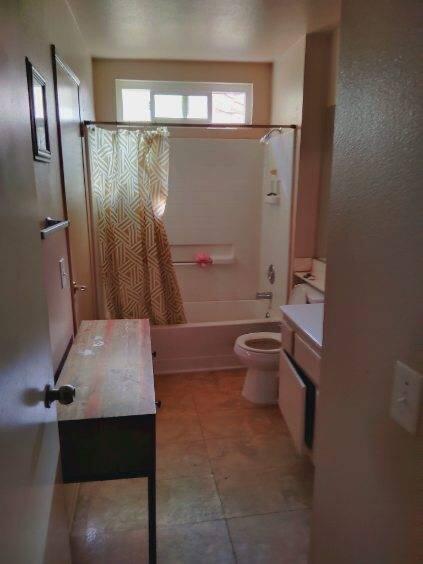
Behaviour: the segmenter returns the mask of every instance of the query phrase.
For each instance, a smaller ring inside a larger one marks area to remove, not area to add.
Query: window
[[[118,121],[166,122],[185,123],[200,123],[250,124],[252,116],[253,88],[252,84],[240,83],[222,83],[180,82],[148,81],[116,79],[116,90],[117,116]]]

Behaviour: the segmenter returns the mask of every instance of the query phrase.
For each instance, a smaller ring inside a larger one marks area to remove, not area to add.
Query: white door
[[[83,140],[80,129],[81,121],[79,83],[79,79],[62,59],[53,46],[53,69],[56,79],[56,110],[59,128],[58,132],[60,143],[59,149],[61,160],[62,177],[67,217],[70,221],[69,234],[70,259],[74,288],[73,296],[74,304],[75,330],[77,330],[81,321],[95,318],[95,296],[91,264],[89,221],[89,203],[85,185],[83,149]]]
[[[30,132],[28,100],[24,58],[20,43],[22,35],[18,21],[19,4],[13,0],[3,0],[1,7],[0,30],[0,140],[0,390],[0,562],[7,564],[39,564],[47,562],[70,562],[69,539],[63,532],[63,524],[56,516],[53,501],[54,487],[59,455],[59,445],[55,407],[48,409],[44,406],[44,386],[53,383],[46,302],[42,282],[42,260]],[[56,555],[51,553],[49,540],[57,525],[58,535],[55,539]],[[39,162],[38,166],[49,166]]]

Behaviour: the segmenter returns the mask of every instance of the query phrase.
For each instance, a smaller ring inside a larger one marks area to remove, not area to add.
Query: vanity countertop
[[[323,331],[324,303],[318,303],[316,304],[307,304],[285,305],[280,308],[283,314],[288,320],[290,322],[312,342],[318,349],[322,350]]]

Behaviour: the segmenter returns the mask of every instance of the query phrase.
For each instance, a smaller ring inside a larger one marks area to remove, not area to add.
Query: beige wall
[[[333,151],[333,142],[334,124],[336,104],[336,86],[338,71],[339,47],[339,29],[335,29],[330,35],[330,49],[329,78],[326,105],[323,111],[323,124],[321,150],[321,163],[317,226],[314,256],[319,257],[326,257],[327,253],[328,221],[330,193],[332,163]]]
[[[422,343],[423,292],[421,251],[423,247],[421,212],[423,208],[421,181],[423,174],[421,152],[422,111],[421,106],[422,77],[418,60],[423,46],[419,26],[419,2],[354,0],[344,2],[341,27],[340,67],[335,128],[335,147],[330,211],[323,361],[319,412],[320,426],[316,448],[316,471],[311,560],[312,564],[417,564],[422,537],[419,530],[420,547],[417,543],[418,509],[422,510],[421,478],[423,474],[422,423],[418,437],[409,434],[389,417],[394,365],[398,359],[423,372]]]
[[[324,109],[323,120],[323,126],[321,148],[321,163],[318,202],[317,209],[318,207],[317,223],[313,256],[320,258],[326,258],[327,254],[328,222],[329,209],[332,166],[333,150],[333,140],[335,112],[336,107],[333,105]]]
[[[272,123],[293,123],[299,126],[296,137],[296,177],[294,191],[292,218],[293,240],[292,256],[301,257],[326,256],[327,222],[327,212],[329,195],[334,113],[336,90],[337,63],[339,44],[339,35],[338,30],[307,34],[292,46],[274,63],[272,91]]]
[[[336,104],[337,82],[339,67],[339,56],[340,36],[340,32],[338,27],[331,32],[330,62],[330,68],[329,87],[327,105],[328,107],[332,106]]]
[[[163,80],[176,81],[231,82],[240,82],[253,83],[254,106],[253,111],[253,123],[269,123],[270,115],[272,67],[271,63],[239,63],[217,62],[171,61],[136,60],[102,59],[93,59],[94,98],[95,102],[96,120],[116,121],[115,79]]]
[[[272,103],[272,123],[291,124],[301,125],[303,104],[304,67],[305,53],[305,35],[280,56],[273,66]]]
[[[263,218],[262,258],[267,264],[262,265],[261,287],[266,288],[266,280],[263,276],[263,267],[267,268],[268,264],[267,258],[273,257],[272,262],[279,266],[277,274],[279,282],[279,288],[274,290],[277,299],[278,295],[281,303],[285,303],[289,296],[291,288],[291,280],[294,250],[294,239],[292,235],[295,223],[301,132],[301,127],[303,108],[304,70],[305,58],[306,39],[304,35],[275,61],[273,67],[272,96],[272,123],[294,124],[300,127],[294,132],[291,152],[284,150],[284,156],[290,153],[290,161],[284,158],[284,173],[290,175],[291,182],[283,186],[284,195],[283,199],[285,206],[288,205],[290,209],[280,210],[281,217],[273,218],[273,222],[267,218]],[[268,210],[264,213],[277,216],[274,210]],[[280,224],[281,220],[288,223],[288,230]],[[269,222],[275,231],[272,236],[270,233]],[[283,144],[289,142],[285,136]]]
[[[296,258],[313,257],[315,253],[320,187],[324,125],[324,120],[328,96],[330,77],[331,47],[331,33],[313,33],[307,35],[304,72],[304,87],[300,155],[297,199],[296,204],[294,253]]]
[[[326,256],[327,220],[332,152],[334,109],[333,105],[335,100],[339,35],[338,30],[307,34],[292,46],[274,63],[272,93],[272,123],[294,123],[300,126],[296,135],[294,194],[292,201],[292,242],[291,257]]]
[[[81,86],[82,119],[93,119],[91,60],[65,0],[40,0],[36,3],[23,0],[20,3],[20,14],[23,32],[21,38],[23,50],[33,64],[41,73],[47,81],[47,106],[52,157],[49,163],[33,162],[38,200],[38,218],[41,225],[46,217],[64,218],[64,211],[60,175],[51,56],[50,45],[54,43],[59,54],[80,78]],[[65,231],[52,236],[43,246],[44,276],[48,304],[50,333],[54,366],[55,371],[73,334],[71,298],[70,289],[61,289],[58,261],[62,256],[68,262]],[[81,202],[82,209],[85,202]]]

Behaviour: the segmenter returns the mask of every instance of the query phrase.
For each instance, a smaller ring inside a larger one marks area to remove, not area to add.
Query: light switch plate
[[[390,413],[392,418],[406,430],[410,433],[416,434],[421,407],[421,399],[423,384],[423,375],[398,360],[395,366],[394,381]]]
[[[62,256],[59,261],[60,276],[62,289],[66,289],[69,288],[69,275],[66,271],[66,267],[65,260]]]

